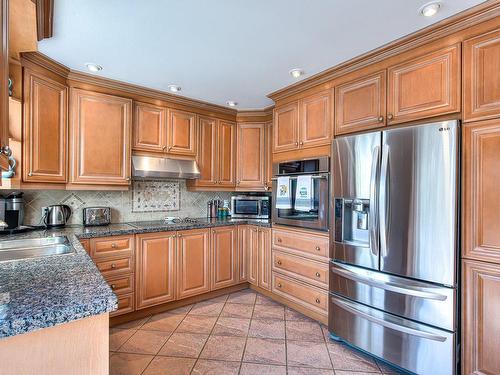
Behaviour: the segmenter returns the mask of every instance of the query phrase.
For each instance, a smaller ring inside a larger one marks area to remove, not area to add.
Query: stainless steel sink
[[[58,236],[56,237],[33,238],[10,240],[0,241],[0,262],[14,260],[41,257],[55,255],[70,254],[75,252],[75,250],[70,243],[66,236]]]

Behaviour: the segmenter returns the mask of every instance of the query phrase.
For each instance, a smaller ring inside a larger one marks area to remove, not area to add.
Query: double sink
[[[0,241],[0,262],[25,259],[35,258],[56,255],[70,254],[76,252],[66,236],[55,236],[53,237],[33,238],[19,239]]]

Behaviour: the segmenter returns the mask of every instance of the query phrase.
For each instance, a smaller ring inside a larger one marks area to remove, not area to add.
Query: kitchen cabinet
[[[467,260],[463,261],[462,316],[462,374],[500,374],[500,358],[497,351],[500,346],[500,321],[498,317],[498,307],[500,303],[500,265],[474,261]]]
[[[236,180],[235,176],[236,170],[235,166],[236,158],[236,125],[233,123],[220,120],[218,127],[218,158],[219,162],[218,167],[218,185],[222,187],[234,187]]]
[[[278,152],[295,150],[303,148],[315,147],[330,144],[332,132],[332,124],[330,98],[330,91],[322,91],[299,100],[276,108],[274,114],[273,151],[274,153]]]
[[[169,118],[167,128],[167,151],[169,154],[189,156],[196,156],[196,114],[189,112],[170,109],[169,112]]]
[[[259,242],[258,227],[252,226],[248,226],[249,236],[248,247],[247,251],[248,255],[248,282],[254,285],[258,286],[259,274]]]
[[[386,71],[384,70],[379,72],[358,78],[335,87],[335,134],[341,134],[372,129],[385,125],[386,105]]]
[[[216,227],[211,230],[212,269],[211,286],[211,290],[219,289],[237,284],[239,281],[238,258],[238,228],[235,226],[228,226],[226,227]]]
[[[23,76],[24,87],[23,92],[24,111],[23,134],[23,160],[22,177],[24,182],[67,183],[67,143],[68,121],[68,88],[64,83],[64,79],[57,81],[46,75],[42,75],[24,67]]]
[[[272,122],[268,122],[270,123],[266,123],[266,135],[265,140],[266,138],[265,155],[265,166],[266,164],[265,173],[265,179],[264,190],[268,190],[272,188],[272,178],[273,174],[272,167],[272,149],[273,131]]]
[[[164,303],[175,300],[175,258],[176,232],[161,232],[157,233],[136,234],[136,308],[139,309]]]
[[[250,226],[246,225],[238,225],[238,281],[243,282],[248,281],[249,264],[250,258],[249,260],[251,245],[251,230]]]
[[[133,140],[132,150],[162,153],[166,151],[167,145],[167,108],[144,103],[135,102],[134,107]]]
[[[239,123],[237,126],[237,134],[236,187],[237,190],[247,191],[254,190],[264,190],[264,186],[266,182],[266,146],[265,142],[266,128],[264,123]]]
[[[213,118],[199,116],[199,135],[198,144],[197,161],[200,172],[200,178],[194,182],[198,186],[212,186],[217,184],[218,160],[217,140],[218,134],[218,121]]]
[[[199,230],[187,230],[177,232],[176,244],[177,258],[177,273],[176,277],[177,291],[177,298],[180,299],[210,291],[210,238],[209,229],[201,229]]]
[[[460,112],[460,77],[461,73],[460,64],[460,44],[456,44],[423,56],[419,56],[388,68],[387,121],[389,125],[451,113]]]
[[[498,182],[500,178],[500,119],[470,123],[464,125],[463,136],[463,213],[463,250],[461,255],[465,258],[493,262],[500,264],[500,209],[500,186]]]
[[[272,256],[273,257],[272,270],[297,279],[307,283],[309,283],[321,288],[328,290],[328,263],[318,261],[286,253],[278,250],[274,250]]]
[[[500,73],[500,28],[488,33],[463,41],[463,92],[464,100],[463,117],[464,121],[472,121],[500,117]]]
[[[9,11],[8,0],[0,0],[0,41],[1,45],[0,68],[0,147],[7,146],[8,144],[9,128],[9,97],[8,90],[9,68],[9,58],[8,41],[9,37],[8,26],[9,28],[8,15]],[[8,161],[5,155],[0,153],[0,169],[8,169]]]
[[[132,100],[112,95],[103,94],[87,90],[72,88],[70,105],[71,111],[70,131],[71,135],[70,151],[72,168],[71,173],[71,184],[120,185],[129,185],[131,168],[131,132]]]
[[[246,231],[246,235],[247,237],[243,244],[248,261],[248,282],[264,289],[271,290],[271,233],[270,228],[264,228],[256,226],[247,226]]]

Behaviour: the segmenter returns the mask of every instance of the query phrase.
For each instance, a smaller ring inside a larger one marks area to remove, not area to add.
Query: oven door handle
[[[330,176],[327,174],[323,174],[319,175],[311,175],[312,179],[326,179]],[[297,178],[297,176],[279,176],[282,177],[288,177],[292,180],[296,180]],[[272,177],[271,181],[277,181],[279,177]],[[306,173],[305,175],[307,175]]]

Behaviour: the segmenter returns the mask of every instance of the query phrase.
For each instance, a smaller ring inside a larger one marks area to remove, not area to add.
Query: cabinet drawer
[[[295,279],[273,272],[272,291],[277,294],[289,300],[299,304],[313,311],[315,311],[326,316],[328,309],[328,292],[312,286],[303,283]]]
[[[272,267],[273,271],[278,271],[292,277],[294,277],[303,281],[311,283],[321,288],[328,289],[328,264],[307,259],[282,252],[277,251],[273,251],[273,260]]]
[[[107,277],[127,273],[131,273],[133,270],[133,263],[131,257],[127,257],[125,258],[109,259],[95,262],[98,269],[104,277]]]
[[[295,231],[279,229],[272,229],[272,244],[273,248],[286,251],[305,256],[311,255],[319,258],[319,259],[327,261],[329,254],[329,241],[328,237],[321,236],[312,234],[311,232],[301,231]]]
[[[134,305],[134,293],[128,293],[130,294],[126,294],[117,296],[118,298],[118,309],[115,311],[110,313],[110,317],[116,316],[132,312],[135,310]]]
[[[125,256],[132,255],[133,247],[133,236],[115,236],[111,237],[90,239],[90,254],[92,258],[100,258],[114,256]]]
[[[115,294],[120,295],[133,292],[134,290],[134,274],[118,276],[109,277],[105,277],[106,280],[111,288]]]

